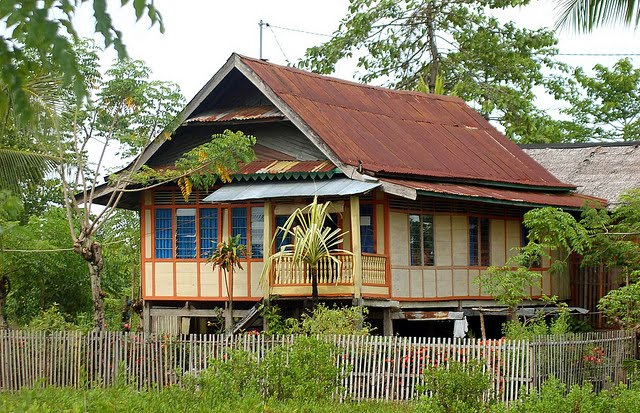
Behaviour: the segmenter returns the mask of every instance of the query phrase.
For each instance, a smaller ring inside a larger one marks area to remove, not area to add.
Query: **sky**
[[[145,17],[136,23],[132,7],[120,8],[120,1],[108,1],[116,27],[122,31],[130,56],[145,61],[151,68],[155,79],[172,81],[180,85],[185,96],[190,99],[224,63],[233,52],[258,58],[259,48],[259,21],[263,20],[272,26],[263,30],[263,57],[274,63],[285,64],[289,61],[294,63],[302,57],[306,48],[324,42],[328,37],[314,35],[277,28],[282,27],[316,33],[331,34],[338,26],[340,20],[347,12],[348,0],[242,0],[228,1],[204,0],[156,0],[155,4],[162,14],[166,28],[165,34],[160,33],[157,26],[151,28]],[[572,65],[590,69],[598,62],[609,66],[623,56],[572,56],[563,54],[578,53],[607,53],[640,54],[640,37],[630,29],[618,28],[614,29],[600,29],[590,35],[577,35],[563,32],[559,33],[560,59]],[[515,21],[519,26],[533,29],[554,24],[554,13],[552,4],[544,0],[532,2],[529,6],[498,13],[501,19]],[[88,35],[93,32],[93,23],[89,8],[84,8],[75,19],[81,33]],[[348,62],[338,66],[336,76],[350,80],[354,79],[355,65]],[[106,61],[115,58],[115,53],[109,52]],[[634,56],[635,63],[640,64],[640,56]]]
[[[163,34],[144,17],[137,23],[131,5],[121,8],[119,0],[108,0],[109,10],[116,26],[122,33],[130,57],[143,60],[153,71],[152,79],[177,82],[188,101],[197,93],[234,52],[251,57],[259,57],[259,20],[266,22],[272,27],[263,27],[263,57],[277,64],[295,63],[303,56],[306,49],[329,39],[329,35],[337,29],[341,18],[347,13],[348,0],[240,0],[228,1],[204,0],[155,0],[155,5],[162,14],[166,30]],[[600,29],[589,35],[578,35],[562,32],[558,33],[559,41],[560,59],[572,65],[591,69],[597,62],[609,66],[624,56],[573,56],[567,54],[592,53],[639,54],[633,58],[636,65],[640,64],[640,37],[630,29],[619,28],[615,29]],[[505,22],[511,20],[521,27],[533,29],[552,26],[554,21],[553,5],[546,0],[534,1],[529,6],[500,12],[496,15]],[[90,37],[94,34],[94,23],[88,1],[79,11],[74,22],[81,36]],[[338,64],[335,76],[353,81],[358,69],[352,61]],[[108,164],[113,168],[121,167],[127,161],[116,157],[117,147],[108,152]],[[554,101],[539,100],[537,105],[552,114],[559,109]],[[109,49],[102,58],[105,70],[117,54]],[[320,33],[324,36],[302,32]]]

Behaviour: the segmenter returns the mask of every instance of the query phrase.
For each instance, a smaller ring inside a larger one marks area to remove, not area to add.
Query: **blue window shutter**
[[[196,210],[192,208],[181,208],[176,210],[176,258],[183,259],[196,258],[196,225],[195,220],[196,214]]]
[[[283,227],[289,216],[279,215],[275,217],[275,224],[276,228],[275,230],[277,235],[276,244],[276,250],[280,250],[283,245],[289,245],[293,243],[293,238],[291,234],[285,234],[283,231],[279,230],[279,227]]]
[[[218,240],[218,210],[214,208],[202,208],[200,211],[200,258],[209,258],[213,252],[217,248]]]
[[[232,236],[240,235],[240,239],[239,243],[246,246],[247,244],[247,208],[232,208]]]
[[[375,253],[374,238],[374,222],[373,205],[369,204],[360,204],[360,228],[361,248],[361,252],[368,253]]]
[[[173,258],[173,241],[172,218],[172,209],[155,209],[155,257],[160,259]]]

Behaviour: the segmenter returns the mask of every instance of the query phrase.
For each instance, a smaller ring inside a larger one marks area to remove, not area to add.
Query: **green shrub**
[[[62,313],[58,304],[54,303],[46,310],[41,311],[37,317],[33,318],[28,326],[28,329],[38,331],[54,332],[59,331],[78,330],[78,327],[72,323],[66,321],[64,314]]]
[[[198,378],[195,382],[200,391],[205,398],[209,400],[223,400],[228,399],[237,400],[244,397],[260,395],[261,394],[258,364],[255,356],[244,350],[231,350],[225,354],[222,359],[215,359],[210,362],[209,368],[199,374]]]
[[[338,389],[341,379],[334,355],[333,345],[315,337],[300,336],[296,338],[292,345],[285,345],[276,347],[266,354],[260,365],[261,377],[264,382],[265,395],[269,398],[280,400],[296,400],[319,401],[331,399]]]
[[[320,335],[369,335],[372,329],[370,325],[364,321],[367,313],[367,309],[358,307],[339,307],[335,306],[330,308],[323,304],[319,304],[309,313],[304,313],[299,321],[293,318],[283,319],[278,306],[272,305],[263,309],[263,313],[268,327],[267,329],[269,334],[297,334]]]
[[[484,397],[488,396],[491,385],[489,376],[483,372],[483,365],[479,362],[473,360],[467,363],[452,362],[438,367],[430,366],[424,370],[424,385],[418,387],[418,392],[429,394],[420,400],[428,410],[434,412],[460,413],[485,411]]]

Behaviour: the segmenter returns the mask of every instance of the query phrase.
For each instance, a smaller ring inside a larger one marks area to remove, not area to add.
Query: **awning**
[[[345,196],[359,194],[367,192],[381,185],[379,182],[368,182],[358,181],[346,178],[337,178],[328,180],[306,181],[266,181],[244,182],[236,182],[226,185],[215,191],[204,199],[204,202],[226,202],[273,198],[282,198],[312,196]]]

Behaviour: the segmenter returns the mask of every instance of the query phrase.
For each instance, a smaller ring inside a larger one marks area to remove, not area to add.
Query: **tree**
[[[3,0],[0,4],[0,22],[5,29],[0,39],[0,80],[14,97],[14,104],[22,119],[27,121],[37,112],[30,103],[29,95],[25,89],[34,60],[47,72],[60,74],[63,88],[72,88],[75,96],[80,98],[88,96],[90,92],[82,72],[82,61],[74,45],[78,38],[73,22],[73,18],[78,8],[84,4],[92,5],[96,33],[102,36],[106,47],[113,45],[120,58],[126,58],[126,51],[121,32],[117,30],[107,10],[107,2],[103,0],[63,0],[43,2],[35,0]],[[161,16],[151,0],[122,0],[122,6],[131,5],[139,21],[145,13],[152,25],[158,24],[162,33],[164,29]]]
[[[81,44],[84,58],[83,77],[93,81],[89,88],[99,90],[95,97],[79,100],[72,95],[61,118],[60,139],[56,140],[58,155],[66,160],[58,170],[63,192],[63,201],[74,251],[86,261],[90,275],[95,329],[103,329],[104,323],[103,295],[101,280],[104,264],[102,244],[94,238],[99,230],[114,213],[123,194],[177,180],[187,198],[193,186],[213,185],[218,177],[228,179],[229,171],[237,170],[240,162],[248,162],[254,158],[252,147],[256,138],[229,131],[212,136],[212,140],[187,152],[171,167],[159,170],[139,166],[137,158],[126,168],[108,178],[108,186],[102,194],[100,211],[93,208],[97,195],[97,178],[105,174],[105,158],[109,149],[115,146],[124,154],[136,153],[154,138],[159,140],[170,139],[176,120],[175,116],[182,107],[183,99],[176,85],[168,82],[155,82],[148,80],[149,70],[141,61],[119,60],[103,78],[96,69],[97,57],[91,48]]]
[[[612,290],[600,300],[598,307],[611,320],[626,328],[638,328],[640,324],[640,313],[636,309],[640,291],[640,245],[637,241],[640,234],[640,190],[633,190],[621,196],[619,205],[611,212],[601,208],[585,205],[579,219],[568,213],[556,208],[544,208],[532,210],[526,213],[524,222],[529,230],[529,244],[523,249],[540,252],[553,250],[563,253],[560,257],[555,259],[550,271],[559,270],[566,267],[568,258],[575,253],[582,257],[581,266],[601,266],[619,269],[622,287]]]
[[[605,141],[631,141],[640,139],[640,69],[634,68],[632,62],[628,59],[621,59],[611,69],[599,64],[594,67],[595,76],[588,76],[581,67],[574,71],[574,79],[563,85],[558,89],[557,96],[568,103],[562,112],[570,117],[570,120],[561,122],[566,141],[576,142],[586,142],[598,140]]]
[[[308,49],[301,66],[320,73],[331,73],[340,59],[358,56],[358,65],[364,72],[359,78],[365,82],[380,80],[392,88],[415,89],[422,83],[427,85],[429,92],[435,93],[437,84],[441,84],[443,93],[458,96],[468,102],[486,118],[500,123],[509,137],[531,141],[545,141],[554,139],[557,127],[551,118],[534,106],[534,87],[546,87],[556,79],[550,74],[557,70],[564,71],[565,67],[553,60],[557,52],[555,35],[549,30],[529,30],[517,28],[513,23],[503,24],[486,13],[487,9],[526,5],[526,0],[511,2],[488,0],[473,2],[462,0],[449,0],[442,2],[419,0],[389,1],[351,0],[348,13],[331,39],[322,45]]]
[[[620,1],[602,0],[556,0],[558,13],[556,23],[556,28],[574,30],[578,32],[590,32],[598,28],[610,25],[623,25],[638,28],[640,21],[640,4],[635,0],[624,0]]]
[[[274,262],[283,257],[291,257],[293,265],[307,265],[310,272],[312,288],[312,297],[314,308],[318,302],[318,266],[321,261],[327,259],[333,261],[336,265],[340,265],[340,261],[333,255],[337,253],[351,254],[351,252],[336,248],[342,243],[344,234],[340,228],[331,229],[327,224],[331,218],[329,212],[331,202],[320,204],[315,196],[313,202],[305,207],[296,209],[288,218],[283,225],[277,229],[273,242],[274,244],[279,236],[292,236],[292,244],[282,245],[278,251],[267,258],[261,277],[264,281],[269,275]]]
[[[240,236],[239,234],[226,241],[220,242],[208,261],[212,264],[215,269],[217,267],[223,270],[223,274],[228,300],[226,304],[225,321],[225,330],[228,335],[233,334],[233,272],[234,268],[243,269],[240,259],[246,257],[246,246],[240,243]]]
[[[0,331],[7,328],[5,313],[6,300],[11,289],[11,285],[9,275],[10,271],[5,263],[4,248],[5,239],[8,234],[18,223],[17,221],[22,211],[22,205],[19,199],[6,191],[0,191]]]

